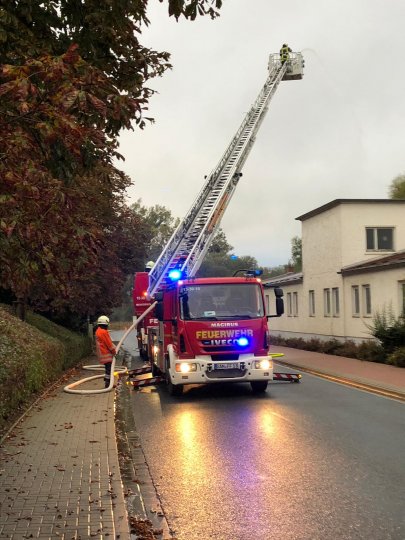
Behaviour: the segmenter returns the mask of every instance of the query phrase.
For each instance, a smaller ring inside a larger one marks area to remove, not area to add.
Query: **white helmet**
[[[146,269],[152,269],[154,265],[154,261],[148,261],[145,266]]]
[[[108,317],[103,315],[98,318],[97,323],[100,324],[109,325],[110,321]]]

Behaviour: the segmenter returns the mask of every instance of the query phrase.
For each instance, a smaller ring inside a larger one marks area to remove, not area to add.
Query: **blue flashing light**
[[[245,337],[241,337],[237,339],[237,342],[238,346],[242,347],[246,347],[249,343],[249,340]]]
[[[180,270],[174,269],[170,271],[168,275],[169,279],[173,281],[177,281],[182,278],[182,273]]]
[[[232,260],[237,260],[238,258],[238,256],[236,255],[231,255],[230,258]]]

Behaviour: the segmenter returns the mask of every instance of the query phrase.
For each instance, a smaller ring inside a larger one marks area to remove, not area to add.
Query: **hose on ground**
[[[115,366],[116,359],[115,355],[112,362],[110,383],[107,388],[97,389],[91,389],[81,390],[75,389],[77,386],[95,379],[104,378],[104,373],[79,380],[64,387],[64,391],[68,393],[79,394],[97,394],[109,392],[114,388],[114,378],[117,373],[117,375],[128,372],[126,366]],[[123,343],[127,337],[139,324],[144,318],[155,306],[157,302],[155,302],[150,306],[149,306],[133,324],[126,331],[116,347],[116,354],[118,353]],[[97,371],[101,370],[104,372],[104,365],[88,365],[83,367],[83,369]]]

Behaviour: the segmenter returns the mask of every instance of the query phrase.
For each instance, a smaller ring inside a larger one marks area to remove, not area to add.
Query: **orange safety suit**
[[[116,350],[109,333],[105,328],[98,327],[95,333],[96,343],[96,350],[98,361],[102,364],[107,364],[112,362],[113,357],[116,353]]]

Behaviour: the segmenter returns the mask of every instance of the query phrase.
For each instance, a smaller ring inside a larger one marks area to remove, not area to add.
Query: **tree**
[[[405,174],[400,174],[392,180],[392,181],[389,188],[389,195],[391,199],[398,199],[400,200],[405,199]]]
[[[243,256],[239,257],[233,256],[225,256],[222,254],[208,254],[202,263],[198,273],[198,277],[219,277],[232,276],[238,270],[244,270],[257,269],[258,265],[257,260],[251,256]]]
[[[61,57],[43,56],[19,66],[3,65],[0,89],[0,175],[3,180],[0,186],[0,274],[3,287],[12,290],[19,301],[24,302],[29,298],[33,289],[54,291],[59,301],[66,295],[66,285],[75,275],[90,271],[102,244],[105,232],[99,216],[103,215],[107,223],[123,203],[123,194],[130,180],[111,165],[111,157],[114,153],[114,147],[105,137],[103,131],[102,96],[110,90],[108,79],[87,66],[77,53],[77,47],[73,46]],[[78,120],[82,114],[93,118],[93,127],[81,125]],[[43,301],[50,300],[44,291]]]
[[[28,301],[36,306],[51,309],[97,309],[96,296],[106,294],[102,301],[107,305],[114,303],[115,289],[125,277],[126,258],[116,247],[117,237],[128,252],[132,249],[127,240],[142,242],[145,231],[139,228],[141,223],[126,213],[123,197],[130,180],[112,164],[119,158],[117,136],[122,128],[132,129],[133,121],[142,129],[147,119],[143,115],[153,91],[146,86],[147,81],[162,74],[170,67],[168,54],[143,47],[138,40],[142,25],[149,25],[146,13],[148,0],[124,0],[102,3],[91,0],[46,0],[40,3],[33,0],[4,0],[0,8],[0,98],[0,217],[0,280],[6,292],[11,291],[22,305]],[[217,16],[221,3],[204,0],[168,0],[169,15],[193,20],[198,15]],[[114,281],[114,287],[106,283],[108,274]],[[125,219],[125,232],[119,219]],[[80,291],[74,284],[81,284]]]
[[[302,269],[302,239],[296,236],[291,239],[291,259],[290,264],[293,268],[294,272],[300,272]]]
[[[222,229],[219,229],[198,271],[198,277],[211,277],[232,276],[238,269],[248,269],[257,268],[257,262],[255,258],[248,256],[238,257],[232,253],[233,248],[228,242],[225,234]]]
[[[155,205],[149,208],[142,205],[142,200],[138,199],[135,203],[131,205],[131,211],[142,221],[145,231],[145,235],[144,239],[145,245],[145,255],[146,259],[154,261],[158,258],[175,230],[180,223],[180,219],[173,216],[170,210],[162,205]],[[139,270],[143,269],[145,260],[141,267],[138,267]]]
[[[263,272],[262,279],[270,279],[270,278],[279,276],[288,272],[288,265],[279,265],[275,267],[260,267],[260,268]]]
[[[143,127],[142,109],[146,110],[149,97],[155,92],[145,85],[150,79],[163,74],[170,66],[169,61],[170,55],[166,52],[158,52],[143,46],[139,41],[143,25],[148,26],[150,22],[147,16],[148,0],[125,0],[102,2],[95,0],[46,0],[42,2],[35,0],[4,0],[0,9],[0,40],[2,44],[0,59],[1,64],[20,64],[28,57],[36,58],[44,54],[60,56],[73,44],[77,45],[84,61],[104,74],[115,87],[111,104],[114,111],[106,124],[106,132],[116,135],[123,127],[131,128],[131,119]],[[182,16],[190,20],[206,15],[215,18],[222,4],[221,0],[168,0],[168,14],[178,19]],[[137,106],[134,111],[131,101],[136,100]]]
[[[208,255],[216,253],[218,254],[222,254],[226,256],[233,250],[233,246],[230,245],[227,240],[225,234],[221,228],[219,228],[208,250]]]

